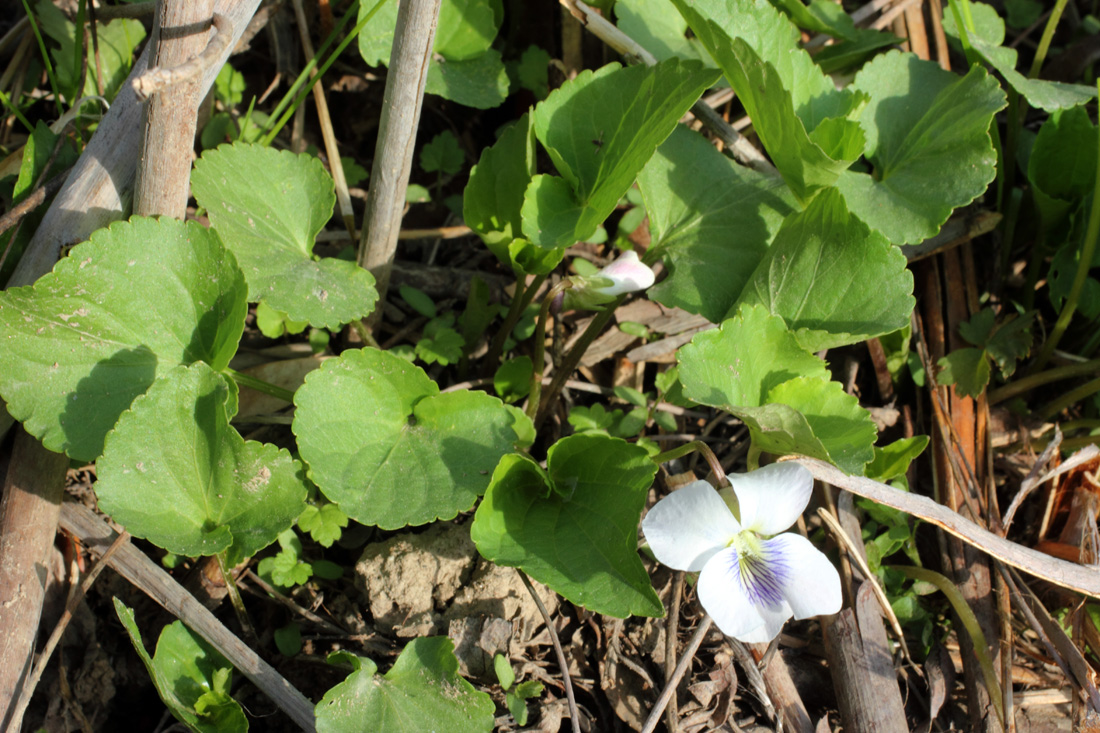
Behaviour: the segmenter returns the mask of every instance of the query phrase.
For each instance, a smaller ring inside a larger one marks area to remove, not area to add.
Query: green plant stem
[[[974,33],[974,25],[968,2],[964,0],[950,0],[949,5],[959,33],[959,37],[969,68],[980,64],[980,60],[974,51],[969,38],[970,33]],[[960,12],[960,3],[963,7]]]
[[[358,0],[354,0],[347,10],[302,69],[298,76],[285,93],[269,116],[270,120],[277,120],[287,111],[287,107],[296,99],[304,84],[311,78],[310,74],[317,65],[320,57],[329,47],[354,14],[358,11],[359,4]],[[262,143],[269,144],[269,140],[273,139],[277,131],[268,131],[261,139]]]
[[[1094,359],[1089,361],[1057,367],[1019,379],[989,392],[987,396],[989,405],[992,406],[1043,385],[1066,379],[1095,374],[1100,368],[1100,359]]]
[[[594,318],[575,344],[571,351],[565,356],[547,391],[542,396],[541,404],[534,420],[534,425],[537,430],[548,414],[553,401],[561,391],[569,377],[576,368],[588,347],[603,330],[614,316],[614,312],[627,296],[623,295],[604,306],[605,310],[601,312]]]
[[[2,103],[31,134],[35,128],[4,92],[0,89],[0,103]]]
[[[359,337],[362,342],[373,348],[380,348],[379,344],[374,338],[369,329],[366,325],[364,319],[354,319],[350,325]]]
[[[999,169],[997,193],[997,209],[1005,216],[1001,229],[1006,235],[1011,236],[1010,228],[1014,228],[1016,219],[1015,212],[1018,208],[1018,200],[1012,195],[1018,193],[1014,188],[1016,169],[1016,154],[1022,123],[1019,94],[1009,86],[1007,93],[1006,130],[1003,140],[999,136],[995,119],[991,126],[990,133],[998,149],[999,157]],[[1002,243],[1002,271],[1007,271],[1011,253],[1011,239]]]
[[[931,583],[947,598],[970,638],[984,678],[988,693],[1003,728],[1004,728],[1004,717],[1002,693],[988,649],[987,641],[975,615],[955,584],[942,574],[923,568],[912,566],[883,566],[916,580]]]
[[[1044,421],[1050,419],[1069,406],[1090,396],[1100,391],[1100,377],[1085,383],[1054,400],[1035,412],[1036,417]]]
[[[44,65],[54,98],[56,110],[59,117],[63,115],[62,101],[56,78],[56,74],[38,25],[28,0],[22,0],[29,24],[38,44]],[[77,90],[78,96],[81,90]]]
[[[532,377],[527,409],[527,416],[534,420],[540,403],[542,380],[544,368],[546,329],[550,309],[557,296],[572,287],[572,281],[565,279],[553,286],[543,298],[538,321],[535,332],[535,338]]]
[[[74,75],[79,81],[80,86],[76,89],[76,98],[79,99],[83,94],[86,77],[82,76],[81,69],[86,68],[81,57],[87,55],[84,47],[85,37],[85,20],[87,0],[79,0],[78,5],[74,33],[74,52],[73,67]]]
[[[231,569],[228,564],[227,550],[216,554],[219,569],[223,577],[229,597],[245,635],[252,640],[256,640],[256,634],[249,618],[238,589],[232,575]]]
[[[239,385],[248,387],[268,395],[285,401],[292,404],[294,400],[294,392],[249,375],[244,374],[230,368],[226,367],[224,371],[229,376]]]
[[[1048,52],[1058,23],[1067,4],[1067,0],[1057,0],[1045,27],[1028,74],[1029,78],[1037,78]]]
[[[517,289],[503,323],[491,342],[485,359],[486,369],[495,370],[502,356],[505,342],[522,315],[534,298],[538,290],[546,279],[548,275],[539,275],[533,279],[530,285],[525,286],[522,282],[517,282]]]
[[[1098,154],[1097,173],[1092,203],[1082,250],[1077,264],[1077,268],[1072,286],[1054,327],[1032,369],[1039,370],[1045,365],[1068,327],[1076,309],[1079,298],[1086,282],[1096,249],[1097,239],[1100,234],[1100,145],[1098,145]],[[1100,78],[1097,82],[1098,93],[1100,93]]]
[[[319,82],[331,66],[353,40],[357,40],[360,31],[374,16],[384,3],[397,0],[379,0],[370,12],[360,20],[320,67],[316,75],[311,77],[311,71],[317,64],[316,59],[320,57],[357,10],[359,2],[353,3],[301,72],[272,114],[271,119],[278,118],[276,123],[258,142],[268,147],[280,131],[293,116],[297,109],[311,92],[314,85]]]
[[[695,440],[678,447],[660,453],[653,457],[654,463],[661,464],[679,458],[697,451],[703,455],[716,479],[719,488],[729,486],[729,482],[719,460],[708,445],[702,441]]]

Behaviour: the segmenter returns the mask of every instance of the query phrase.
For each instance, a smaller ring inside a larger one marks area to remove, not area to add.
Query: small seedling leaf
[[[367,658],[355,659],[355,669],[346,679],[329,690],[315,708],[318,733],[359,733],[364,730],[365,721],[369,721],[368,729],[377,733],[406,733],[410,731],[446,731],[456,733],[487,733],[493,729],[495,707],[489,695],[478,691],[458,673],[458,662],[453,652],[453,643],[447,637],[425,637],[410,641],[390,670],[383,676],[377,675],[377,666]],[[342,652],[343,662],[349,654]]]

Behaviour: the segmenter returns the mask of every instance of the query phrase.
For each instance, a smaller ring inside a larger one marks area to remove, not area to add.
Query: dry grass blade
[[[356,234],[353,210],[339,150],[335,135],[323,86],[314,82],[312,89],[317,110],[318,119],[328,158],[329,166],[334,180],[338,203],[343,221],[351,239],[355,241]],[[316,55],[310,36],[303,7],[301,0],[294,0],[293,4],[304,52],[309,59]],[[317,71],[315,66],[311,71],[311,78],[316,78]]]
[[[883,613],[889,621],[894,632],[906,661],[913,664],[900,623],[875,575],[870,569],[863,555],[855,549],[855,544],[838,522],[828,511],[818,508],[818,514],[829,528],[834,537],[845,549],[850,557],[857,563],[861,572],[870,584],[876,599]]]
[[[900,510],[931,523],[968,544],[1007,564],[1059,586],[1096,598],[1100,598],[1100,568],[1088,567],[1055,558],[997,536],[927,497],[903,492],[881,483],[862,477],[848,476],[830,464],[813,458],[799,457],[798,461],[809,469],[815,478],[886,506]]]

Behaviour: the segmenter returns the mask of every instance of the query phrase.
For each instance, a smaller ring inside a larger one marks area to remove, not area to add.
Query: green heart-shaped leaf
[[[233,565],[263,549],[296,520],[304,508],[307,489],[301,475],[302,467],[285,449],[244,439],[228,422],[236,410],[236,387],[201,361],[189,367],[178,367],[160,378],[120,418],[115,429],[108,435],[103,456],[99,461],[96,490],[100,508],[132,533],[176,554],[188,556],[210,555],[228,549],[228,560]]]
[[[797,42],[797,29],[765,0],[672,0],[699,39],[721,68],[754,122],[754,129],[780,172],[799,200],[808,201],[819,189],[831,186],[862,151],[864,135],[856,121],[847,118],[865,101],[861,95],[839,91]],[[821,133],[814,134],[823,121],[834,119]]]
[[[562,439],[549,449],[546,472],[525,455],[513,454],[502,458],[471,527],[471,536],[483,556],[498,564],[518,567],[573,602],[595,612],[622,618],[634,614],[659,617],[664,612],[637,553],[637,524],[657,467],[642,447],[599,434],[579,434]]]
[[[651,67],[639,66],[624,68],[612,63],[597,71],[585,71],[549,95],[535,110],[531,119],[535,133],[551,157],[561,177],[536,176],[527,193],[522,211],[523,233],[531,242],[548,249],[561,248],[591,236],[617,205],[658,145],[671,133],[681,116],[719,76],[717,71],[704,68],[701,63],[671,59]]]
[[[654,154],[637,178],[644,199],[652,234],[651,242],[669,261],[671,274],[648,291],[649,297],[664,304],[701,314],[713,322],[719,322],[730,310],[763,257],[783,218],[797,209],[794,197],[780,178],[752,171],[727,158],[702,136],[679,126]]]
[[[831,461],[850,473],[862,474],[863,466],[872,460],[876,430],[866,410],[836,382],[831,382],[824,362],[804,350],[780,318],[768,314],[763,308],[743,306],[738,315],[724,322],[719,329],[700,333],[679,352],[679,374],[685,395],[694,401],[724,409],[741,418],[750,429],[754,449],[780,455],[798,453]]]
[[[756,407],[766,404],[767,393],[774,387],[798,376],[828,379],[829,374],[824,363],[801,347],[782,319],[771,315],[761,306],[742,307],[738,314],[722,323],[718,329],[702,332],[678,352],[679,374],[685,396],[699,403],[729,409],[733,407]]]
[[[238,142],[205,152],[195,164],[191,186],[197,202],[206,208],[211,222],[227,248],[234,253],[249,285],[249,301],[265,300],[270,307],[287,315],[290,321],[305,321],[320,328],[335,328],[371,313],[377,297],[372,274],[353,262],[332,258],[316,260],[311,256],[316,236],[332,216],[335,198],[333,181],[318,158]]]
[[[974,66],[964,77],[945,71],[933,62],[924,61],[911,54],[892,52],[877,57],[861,69],[851,87],[867,94],[871,99],[859,116],[867,133],[866,155],[875,168],[873,174],[846,170],[837,183],[851,211],[896,244],[921,241],[935,235],[953,209],[967,204],[983,193],[995,176],[997,159],[988,131],[994,114],[1006,105],[1005,95],[996,81],[982,69]]]
[[[226,367],[241,337],[247,306],[244,280],[232,256],[226,252],[214,234],[195,223],[135,218],[96,232],[32,286],[0,292],[0,391],[11,414],[51,450],[64,452],[77,460],[92,461],[102,453],[104,437],[135,397],[145,392],[156,378],[176,366],[205,360],[217,371]]]
[[[524,203],[524,195],[535,173],[536,150],[534,134],[530,124],[530,114],[524,114],[519,120],[507,128],[493,145],[484,149],[478,163],[472,168],[463,198],[463,216],[465,221],[481,238],[502,263],[509,265],[518,274],[546,274],[561,261],[564,251],[544,250],[523,239],[521,210]]]
[[[495,49],[490,49],[475,57],[462,60],[434,59],[430,62],[425,87],[425,93],[438,95],[463,105],[480,109],[489,109],[500,105],[507,97],[509,86],[509,77],[500,53]]]
[[[798,411],[805,419],[816,438],[828,453],[824,456],[816,456],[832,462],[846,472],[859,475],[863,473],[864,466],[875,458],[873,446],[877,436],[877,429],[868,411],[860,406],[857,397],[846,393],[839,382],[801,377],[779,385],[770,391],[768,397],[768,405],[786,405]],[[797,446],[794,452],[804,452]]]
[[[740,304],[761,305],[784,319],[804,349],[812,352],[857,342],[897,330],[907,325],[914,306],[912,275],[900,250],[849,213],[841,196],[835,188],[820,192],[804,211],[790,216],[786,219],[739,300]]]
[[[459,674],[451,640],[446,637],[427,637],[412,640],[405,647],[391,669],[383,676],[377,675],[377,665],[371,660],[340,651],[331,654],[328,661],[350,663],[354,669],[347,678],[326,692],[316,707],[317,733],[358,733],[368,729],[375,733],[409,733],[413,731],[444,731],[456,733],[487,733],[494,728],[494,705],[488,694],[477,690]]]
[[[1097,89],[1091,86],[1030,78],[1016,71],[1018,56],[1016,49],[1002,46],[1005,38],[1005,24],[995,8],[985,3],[969,2],[969,10],[974,21],[975,31],[967,35],[972,48],[984,61],[995,69],[1016,92],[1025,97],[1030,105],[1048,112],[1082,105],[1096,97]],[[952,40],[957,40],[959,35],[954,15],[949,8],[944,7],[943,29]]]
[[[521,412],[482,392],[455,392],[440,394],[438,386],[419,368],[394,355],[374,349],[350,350],[310,374],[295,395],[296,412],[293,429],[311,478],[330,500],[337,502],[345,513],[360,522],[389,529],[455,517],[459,511],[469,510],[488,485],[493,468],[529,430],[529,421]]]

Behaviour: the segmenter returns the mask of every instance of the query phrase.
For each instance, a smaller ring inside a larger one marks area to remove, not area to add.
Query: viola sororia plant
[[[484,281],[474,280],[463,313],[442,312],[433,298],[413,288],[394,289],[427,323],[415,348],[336,348],[292,392],[231,369],[252,303],[260,324],[335,332],[370,315],[379,304],[372,273],[317,244],[333,220],[334,184],[320,158],[239,142],[208,148],[193,167],[192,194],[210,224],[134,218],[95,232],[32,286],[0,292],[0,392],[11,415],[48,448],[97,465],[99,507],[129,531],[179,556],[218,555],[226,567],[247,560],[278,540],[291,561],[275,582],[306,583],[295,524],[332,544],[350,520],[387,531],[473,514],[468,530],[483,559],[524,572],[578,606],[617,617],[664,613],[638,551],[639,527],[661,461],[652,426],[667,426],[651,394],[621,389],[636,411],[616,417],[600,404],[559,413],[560,392],[541,387],[597,334],[584,334],[546,366],[543,347],[553,313],[613,309],[631,292],[702,317],[712,325],[677,350],[675,368],[657,378],[661,398],[729,413],[749,431],[748,473],[731,473],[721,493],[697,480],[653,505],[640,528],[658,562],[699,575],[699,599],[725,633],[749,642],[770,642],[788,619],[837,612],[841,600],[836,570],[806,538],[785,532],[804,511],[813,482],[798,464],[760,465],[786,455],[811,455],[856,475],[899,476],[924,443],[881,445],[870,412],[832,376],[828,352],[909,327],[914,283],[899,245],[932,238],[954,211],[980,198],[997,174],[994,117],[1007,103],[998,75],[1033,106],[1062,112],[1039,133],[1037,152],[1058,130],[1093,129],[1079,106],[1092,91],[1023,78],[992,8],[975,3],[974,27],[947,27],[972,53],[972,66],[960,74],[887,47],[894,37],[854,27],[848,15],[791,0],[621,0],[613,5],[620,26],[661,59],[651,66],[613,64],[580,72],[551,92],[531,67],[537,52],[506,66],[498,37],[505,16],[502,0],[443,0],[426,91],[463,106],[495,108],[510,94],[510,72],[541,99],[505,127],[471,167],[460,209],[465,222],[516,283],[510,303],[495,304]],[[318,730],[350,730],[363,710],[378,716],[376,730],[403,730],[401,720],[444,720],[447,730],[490,730],[492,703],[459,676],[450,642],[421,638],[408,645],[388,674],[354,653],[333,658],[354,670],[317,705]],[[204,703],[237,720],[221,658],[176,629],[150,659],[127,611],[119,613],[175,714],[198,730]],[[746,168],[681,121],[705,91],[732,86],[770,163]],[[260,388],[294,408],[291,429],[275,444],[247,440],[238,431],[241,388]],[[562,266],[570,247],[600,238],[625,201],[645,212],[650,236],[644,251],[622,236],[603,250],[608,267]],[[388,65],[398,3],[359,2],[358,50],[370,66]],[[1029,169],[1053,226],[1068,212],[1070,195],[1034,156]],[[422,162],[441,179],[461,171],[466,161],[455,137],[440,136]],[[211,690],[171,697],[171,654],[186,655],[188,679]],[[799,27],[832,36],[838,43],[813,57],[801,44]],[[434,683],[454,688],[453,705],[425,697]],[[843,67],[853,73],[839,88],[830,73]],[[470,380],[477,369],[496,379]]]

